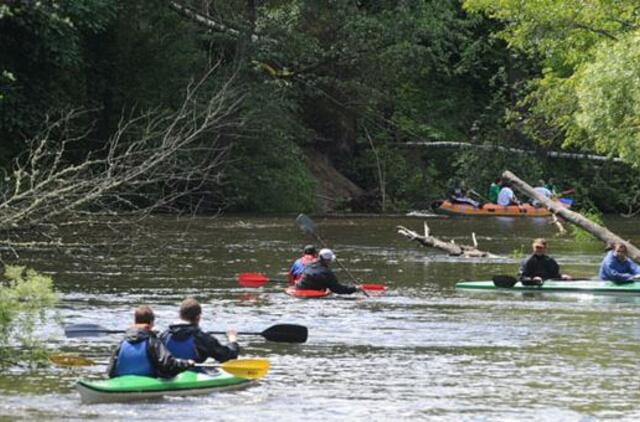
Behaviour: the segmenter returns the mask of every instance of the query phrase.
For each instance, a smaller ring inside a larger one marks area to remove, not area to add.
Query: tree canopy
[[[639,101],[638,90],[638,38],[640,27],[640,9],[637,2],[605,0],[589,1],[570,0],[532,1],[505,0],[496,2],[485,0],[465,0],[464,5],[467,10],[484,12],[490,17],[503,22],[504,26],[499,35],[515,50],[528,54],[539,63],[540,71],[531,81],[531,89],[524,102],[530,105],[526,111],[543,118],[545,124],[558,130],[565,146],[575,146],[621,157],[635,166],[640,165],[640,155],[637,150],[640,133],[638,122]],[[539,130],[535,117],[529,117],[530,129]]]

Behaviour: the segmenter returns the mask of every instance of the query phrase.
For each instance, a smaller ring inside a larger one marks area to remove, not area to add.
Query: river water
[[[159,216],[145,223],[144,235],[131,242],[127,226],[111,230],[89,229],[67,233],[67,240],[104,245],[22,253],[21,262],[52,275],[61,299],[51,320],[40,331],[52,352],[67,352],[104,360],[119,341],[119,336],[66,339],[59,323],[98,323],[110,328],[124,328],[130,323],[133,306],[146,302],[156,311],[156,324],[161,328],[176,320],[178,303],[187,295],[195,295],[203,305],[203,327],[210,331],[233,327],[245,331],[261,331],[275,323],[296,323],[309,327],[309,340],[303,344],[270,343],[259,337],[240,337],[244,357],[268,358],[273,368],[257,385],[238,391],[136,404],[81,405],[73,386],[78,377],[101,378],[106,367],[100,365],[70,369],[51,366],[31,371],[11,370],[0,375],[0,419],[94,420],[167,420],[186,419],[235,421],[414,420],[556,420],[579,421],[640,418],[639,338],[640,298],[570,294],[455,291],[456,281],[490,279],[493,274],[516,274],[519,259],[529,252],[531,238],[542,236],[550,238],[549,251],[560,263],[562,272],[577,276],[595,276],[603,252],[600,242],[577,243],[569,237],[558,238],[546,219],[458,218],[427,220],[433,235],[468,244],[473,231],[482,249],[498,254],[500,258],[470,260],[452,258],[414,243],[396,233],[397,224],[422,232],[423,220],[411,218],[314,218],[319,232],[356,277],[371,283],[383,283],[389,288],[384,295],[367,298],[303,300],[287,297],[276,282],[259,289],[240,288],[234,279],[241,272],[261,272],[273,278],[281,277],[304,244],[314,242],[294,225],[294,217],[227,216],[184,220]],[[608,219],[609,228],[638,244],[640,240],[638,220]],[[338,278],[348,282],[348,277],[337,268]]]

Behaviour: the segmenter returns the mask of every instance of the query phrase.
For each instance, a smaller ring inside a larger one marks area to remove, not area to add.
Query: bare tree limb
[[[424,235],[421,235],[414,231],[402,226],[397,226],[398,233],[405,236],[410,240],[415,241],[426,247],[436,248],[444,251],[453,256],[462,256],[466,258],[485,257],[497,257],[489,252],[479,250],[477,247],[477,240],[474,232],[472,235],[472,239],[474,243],[474,246],[466,245],[458,245],[452,239],[449,243],[435,237],[431,236],[429,228],[426,222],[424,224]]]
[[[0,196],[0,231],[6,234],[20,230],[36,228],[43,233],[54,231],[61,222],[82,221],[98,214],[116,216],[124,211],[131,215],[143,217],[160,208],[172,210],[176,201],[208,186],[217,186],[221,183],[223,166],[230,145],[229,136],[242,128],[245,124],[238,111],[245,95],[231,87],[233,78],[226,81],[212,94],[207,84],[216,68],[212,67],[201,79],[187,87],[184,100],[180,107],[173,112],[153,110],[137,115],[123,116],[116,131],[101,150],[92,152],[79,161],[72,153],[74,143],[84,142],[90,132],[89,128],[75,135],[71,128],[77,126],[75,122],[87,116],[87,111],[72,110],[56,120],[47,120],[45,129],[34,139],[29,142],[30,147],[25,154],[17,159]]]
[[[551,158],[558,158],[582,160],[600,161],[625,162],[621,159],[616,157],[611,157],[589,154],[574,153],[553,151],[544,151],[526,150],[515,148],[505,147],[500,145],[478,144],[474,144],[466,142],[450,142],[446,141],[438,142],[414,141],[410,141],[402,144],[409,146],[420,146],[428,148],[471,148],[489,150],[497,150],[510,153],[523,154],[528,154],[533,155],[542,153]]]
[[[228,34],[236,38],[241,36],[241,32],[224,24],[217,21],[210,16],[206,16],[197,12],[190,8],[176,1],[170,1],[169,6],[176,12],[201,26],[214,31]],[[250,38],[253,43],[260,40],[259,36],[251,33]]]

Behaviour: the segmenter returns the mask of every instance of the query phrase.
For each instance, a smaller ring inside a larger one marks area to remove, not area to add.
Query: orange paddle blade
[[[270,280],[262,274],[258,273],[242,273],[238,276],[237,280],[240,285],[244,287],[258,288],[265,284]]]
[[[364,290],[375,291],[382,291],[386,290],[386,287],[384,285],[380,284],[363,284],[361,285]]]

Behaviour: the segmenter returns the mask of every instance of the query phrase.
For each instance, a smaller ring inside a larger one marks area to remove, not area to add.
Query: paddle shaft
[[[356,279],[353,275],[342,263],[336,256],[335,259],[336,263],[340,266],[340,268],[344,270],[353,282],[360,285],[360,281]],[[322,245],[323,247],[328,248],[328,246],[326,242],[320,237],[321,236],[314,231],[313,230],[312,234]]]
[[[86,330],[86,332],[97,332],[107,334],[122,334],[126,332],[126,330],[119,330],[105,329],[99,328],[101,329]],[[265,335],[261,332],[237,332],[238,335]],[[210,334],[222,335],[227,333],[224,331],[208,331],[205,333]]]
[[[308,334],[308,329],[303,326],[295,324],[277,324],[268,328],[261,332],[247,331],[242,331],[237,334],[244,335],[259,335],[270,341],[279,342],[302,343],[306,341]],[[65,335],[68,337],[79,337],[94,336],[125,333],[125,330],[114,330],[106,328],[96,324],[78,324],[65,327]],[[209,334],[226,334],[226,332],[220,331],[210,331]]]

